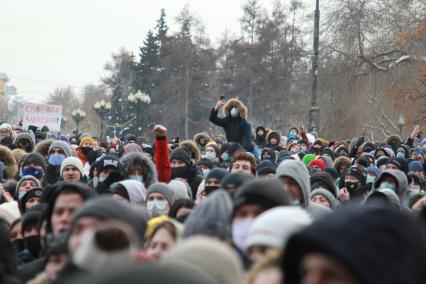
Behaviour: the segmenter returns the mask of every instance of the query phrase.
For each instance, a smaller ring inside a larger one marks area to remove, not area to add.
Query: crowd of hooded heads
[[[1,180],[0,221],[0,283],[217,283],[222,284],[339,283],[426,283],[426,235],[424,231],[426,217],[425,166],[426,144],[419,126],[405,140],[396,134],[374,143],[363,136],[347,140],[326,140],[314,132],[308,133],[302,126],[279,132],[260,126],[251,130],[249,143],[244,128],[248,124],[243,109],[230,105],[222,118],[216,117],[221,104],[210,113],[210,121],[224,128],[226,139],[203,132],[185,141],[171,140],[165,127],[156,125],[148,138],[128,134],[107,140],[94,137],[87,133],[72,136],[56,135],[36,129],[24,131],[5,122],[0,125],[0,176]]]

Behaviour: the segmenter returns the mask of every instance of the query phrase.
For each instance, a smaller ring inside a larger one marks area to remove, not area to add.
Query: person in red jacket
[[[163,126],[157,124],[154,128],[154,134],[155,162],[156,170],[157,168],[158,180],[160,182],[169,183],[170,179],[171,171],[170,165],[169,154],[167,134],[167,129]]]

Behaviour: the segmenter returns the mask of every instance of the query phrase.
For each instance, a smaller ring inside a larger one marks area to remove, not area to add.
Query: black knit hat
[[[273,179],[263,179],[259,180],[256,180],[246,184],[236,191],[234,198],[234,205],[233,216],[237,210],[243,206],[249,204],[258,204],[262,206],[266,210],[270,209],[277,206],[281,206],[290,205],[290,197],[287,191],[284,190],[282,183],[277,180]]]
[[[27,164],[34,163],[39,165],[44,169],[42,170],[46,171],[46,162],[43,156],[37,152],[31,152],[33,153],[29,153],[24,159],[23,162],[23,166],[25,166]]]
[[[214,178],[220,181],[221,182],[226,177],[228,173],[229,172],[224,169],[220,168],[213,168],[208,174],[205,180],[207,181],[212,178]]]
[[[22,213],[25,213],[26,211],[26,204],[31,198],[36,197],[41,198],[43,194],[43,190],[42,188],[38,188],[36,187],[25,193],[25,194],[19,201],[19,207]]]
[[[276,168],[272,161],[268,160],[264,160],[260,162],[256,169],[258,176],[265,176],[269,174],[275,174],[276,170]]]
[[[238,172],[236,173],[232,173],[228,175],[223,179],[220,187],[226,190],[231,189],[237,189],[241,187],[243,185],[255,179],[252,175],[248,175],[243,173]]]
[[[170,156],[170,160],[176,160],[184,162],[187,165],[191,165],[192,163],[191,158],[191,154],[189,150],[187,148],[183,147],[177,147],[177,148],[173,150]]]

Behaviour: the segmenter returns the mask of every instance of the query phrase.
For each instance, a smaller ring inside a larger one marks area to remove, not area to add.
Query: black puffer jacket
[[[236,99],[232,99],[225,104],[224,111],[226,116],[223,118],[218,118],[218,111],[212,108],[210,115],[209,120],[216,125],[223,127],[225,132],[226,138],[228,142],[233,142],[238,143],[242,145],[246,151],[250,151],[251,133],[251,127],[250,123],[246,120],[247,112],[246,108],[241,101]],[[238,108],[240,114],[235,118],[230,115],[230,110],[234,107]]]

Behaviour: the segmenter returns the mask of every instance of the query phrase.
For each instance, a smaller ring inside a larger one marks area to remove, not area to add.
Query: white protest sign
[[[49,131],[56,132],[60,132],[62,116],[62,106],[58,105],[35,104],[31,103],[24,104],[23,121],[23,128],[28,131],[28,126],[33,125],[41,128],[46,125],[49,129]]]

